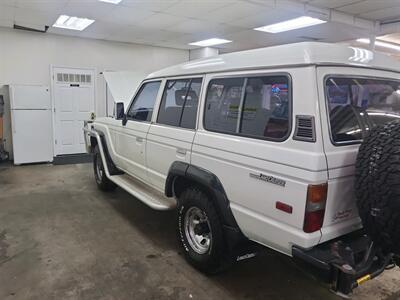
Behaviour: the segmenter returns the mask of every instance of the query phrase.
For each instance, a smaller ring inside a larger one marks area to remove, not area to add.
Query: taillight
[[[305,233],[311,233],[320,230],[322,226],[324,218],[326,201],[327,197],[328,183],[317,185],[309,185],[307,193],[307,200],[305,214],[304,224],[303,229]]]

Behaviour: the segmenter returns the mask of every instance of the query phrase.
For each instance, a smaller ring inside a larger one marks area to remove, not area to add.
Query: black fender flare
[[[92,130],[97,132],[100,138],[100,141],[102,146],[104,150],[105,157],[110,175],[119,175],[124,174],[124,172],[118,169],[114,163],[110,155],[105,137],[104,133],[101,131],[93,128]]]
[[[212,200],[221,218],[224,228],[225,233],[230,245],[248,240],[241,231],[234,217],[230,207],[230,203],[221,182],[217,176],[211,172],[203,168],[187,163],[179,161],[175,161],[170,167],[166,181],[165,190],[165,195],[168,197],[175,197],[174,188],[175,180],[178,178],[183,178],[198,185],[203,188],[204,188],[207,193],[212,196]]]

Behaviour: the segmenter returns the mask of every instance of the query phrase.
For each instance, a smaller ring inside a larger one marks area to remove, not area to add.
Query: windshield
[[[328,77],[326,81],[326,92],[328,104],[331,132],[333,142],[338,143],[360,141],[372,127],[390,122],[400,118],[400,81],[385,79],[346,77]]]

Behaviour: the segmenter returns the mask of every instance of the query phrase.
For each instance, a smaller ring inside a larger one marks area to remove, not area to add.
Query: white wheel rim
[[[196,253],[200,254],[204,254],[208,252],[211,248],[212,244],[212,236],[211,227],[207,216],[204,211],[196,207],[192,207],[187,210],[184,219],[184,229],[186,238],[190,246]]]

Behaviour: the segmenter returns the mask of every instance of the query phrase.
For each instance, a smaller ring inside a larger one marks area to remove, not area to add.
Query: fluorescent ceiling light
[[[316,25],[324,23],[326,23],[326,21],[320,19],[307,16],[303,16],[297,18],[277,23],[260,27],[256,28],[254,28],[254,30],[267,32],[272,33],[278,33],[292,30],[307,27]]]
[[[217,45],[224,44],[232,42],[232,41],[224,39],[215,38],[211,38],[211,39],[204,40],[195,42],[189,43],[189,45],[203,47],[212,46]]]
[[[400,45],[397,45],[390,43],[377,40],[375,40],[375,45],[378,46],[395,50],[400,51]],[[357,39],[357,42],[365,44],[370,44],[370,39],[364,38],[360,38],[362,39]]]
[[[105,2],[114,4],[118,4],[123,0],[100,0],[98,1]]]
[[[90,25],[95,21],[90,19],[74,17],[74,16],[61,15],[53,25],[53,27],[63,28],[66,29],[77,30],[81,31],[88,27]]]

